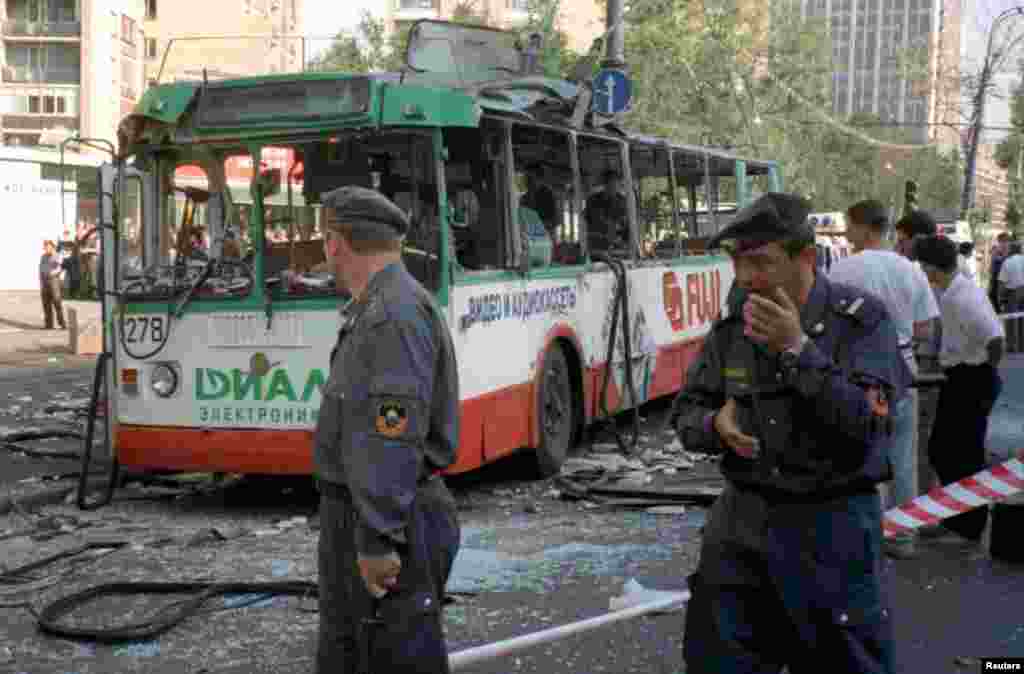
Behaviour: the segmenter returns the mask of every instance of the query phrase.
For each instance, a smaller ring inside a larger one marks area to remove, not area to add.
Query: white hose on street
[[[669,593],[661,598],[591,618],[567,624],[497,642],[463,650],[450,654],[449,662],[452,673],[482,662],[516,653],[537,646],[556,641],[614,623],[632,619],[643,615],[680,607],[690,599],[691,595],[689,591]]]

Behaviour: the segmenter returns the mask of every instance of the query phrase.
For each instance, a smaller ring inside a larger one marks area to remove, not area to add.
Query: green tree
[[[1004,218],[1007,228],[1013,235],[1018,236],[1024,231],[1024,218],[1018,207],[1015,199],[1009,199]]]
[[[337,71],[357,73],[366,73],[370,68],[370,64],[355,36],[339,32],[330,47],[322,53],[312,58],[307,68],[313,71]]]
[[[998,165],[1008,172],[1008,177],[1011,187],[1011,195],[1019,195],[1021,191],[1021,168],[1024,164],[1024,157],[1021,153],[1024,149],[1024,103],[1024,68],[1021,70],[1021,82],[1013,89],[1010,105],[1010,122],[1013,130],[996,148],[995,158]]]

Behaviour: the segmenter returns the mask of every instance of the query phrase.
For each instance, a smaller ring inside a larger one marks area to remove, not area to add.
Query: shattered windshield
[[[517,46],[519,38],[516,34],[482,27],[457,25],[443,22],[422,21],[415,24],[409,35],[407,51],[407,62],[415,71],[438,74],[453,74],[459,76],[465,84],[511,76],[519,76],[522,66],[520,52]]]
[[[136,299],[169,299],[191,291],[197,297],[240,297],[249,294],[253,283],[251,265],[232,252],[247,244],[239,234],[240,208],[234,195],[247,189],[248,182],[231,169],[247,154],[191,156],[167,152],[144,158],[138,163],[145,168],[138,177],[129,178],[124,187],[120,239],[120,284],[125,296]]]
[[[257,259],[261,260],[263,282],[272,299],[336,295],[338,286],[327,262],[324,246],[325,221],[320,204],[323,194],[348,184],[378,189],[408,213],[411,223],[402,253],[408,268],[426,287],[436,290],[440,282],[441,215],[439,210],[441,182],[437,174],[431,137],[427,133],[404,132],[355,132],[298,143],[264,146],[258,162],[242,150],[189,155],[169,153],[148,158],[145,176],[133,183],[135,196],[126,194],[128,220],[122,228],[120,265],[123,293],[135,299],[179,299],[187,293],[197,299],[246,297],[256,283]],[[254,228],[257,214],[250,187],[255,174],[272,177],[272,186],[262,200],[262,249]]]

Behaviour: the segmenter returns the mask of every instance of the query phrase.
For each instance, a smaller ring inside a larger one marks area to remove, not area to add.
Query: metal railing
[[[3,81],[13,83],[33,83],[80,84],[81,78],[80,68],[39,68],[31,66],[3,66]]]
[[[400,12],[405,11],[417,11],[426,10],[439,11],[439,2],[436,0],[396,0],[396,10]]]
[[[82,31],[81,22],[49,22],[39,21],[10,20],[3,22],[4,35],[19,36],[28,36],[60,38],[80,37]]]
[[[78,119],[73,115],[52,115],[48,114],[27,115],[8,114],[0,115],[0,128],[11,131],[40,131],[60,129],[66,129],[70,132],[77,131],[78,125]]]

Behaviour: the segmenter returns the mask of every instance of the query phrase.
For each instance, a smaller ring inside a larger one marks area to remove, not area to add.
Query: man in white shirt
[[[989,415],[1002,389],[1002,383],[998,370],[1004,347],[1003,327],[984,291],[957,271],[957,247],[951,240],[943,237],[928,237],[915,241],[914,252],[931,284],[944,290],[940,302],[943,337],[939,360],[946,378],[941,388],[935,422],[928,448],[930,461],[943,484],[949,484],[982,470],[986,466],[985,445]],[[971,541],[979,542],[987,521],[988,511],[984,506],[944,520],[943,527]]]
[[[974,244],[968,241],[964,241],[959,244],[959,254],[960,256],[958,261],[959,271],[971,280],[978,283],[978,269],[974,251]]]
[[[914,338],[923,339],[927,337],[931,321],[939,316],[939,309],[928,281],[920,267],[900,254],[885,249],[883,241],[889,225],[885,207],[877,200],[865,200],[846,210],[847,236],[853,247],[854,255],[841,259],[834,264],[829,274],[830,279],[853,286],[875,295],[884,303],[896,327],[900,346],[911,373],[917,374],[917,366],[913,351]],[[885,496],[886,508],[903,504],[917,496],[918,393],[916,389],[908,389],[907,395],[892,405],[893,432],[890,437],[889,456],[893,471],[893,481]],[[890,538],[886,543],[886,551],[893,556],[906,559],[916,555],[913,535]]]
[[[998,278],[1002,305],[1007,313],[1013,313],[1024,311],[1024,256],[1019,242],[1012,242],[1009,247],[1009,255],[1002,264]],[[1020,352],[1024,346],[1024,332],[1021,319],[1009,319],[1007,323],[1007,352]]]

